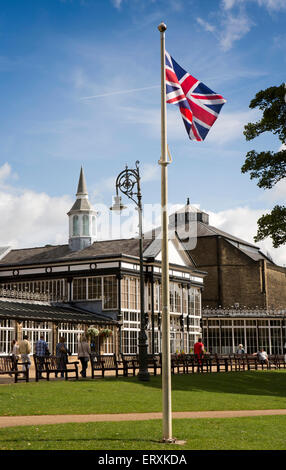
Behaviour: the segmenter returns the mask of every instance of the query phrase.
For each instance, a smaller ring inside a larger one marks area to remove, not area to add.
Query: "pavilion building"
[[[187,199],[187,204],[180,210],[170,216],[170,228],[175,231],[183,244],[187,253],[191,256],[197,267],[208,273],[205,280],[202,299],[203,337],[207,349],[214,353],[232,353],[236,351],[238,344],[243,344],[248,353],[253,353],[263,346],[268,353],[282,353],[286,342],[286,268],[276,265],[272,259],[261,251],[259,247],[210,225],[208,214],[190,205]]]
[[[55,351],[55,346],[60,336],[64,336],[71,352],[76,355],[78,340],[93,325],[99,332],[95,347],[98,352],[134,354],[138,352],[138,339],[140,328],[140,287],[139,242],[138,238],[114,240],[98,240],[96,230],[97,213],[90,204],[83,169],[81,169],[75,203],[68,213],[69,223],[69,244],[55,246],[51,245],[22,249],[0,248],[0,354],[10,353],[12,338],[21,339],[26,333],[32,344],[32,353],[36,342],[43,333],[51,351]],[[191,351],[194,343],[201,334],[201,298],[206,272],[198,268],[189,253],[185,251],[179,238],[169,239],[170,310],[171,314],[171,351]],[[161,352],[161,241],[157,237],[143,240],[145,303],[145,310],[148,319],[147,324],[148,349],[151,354]],[[112,334],[106,337],[100,333],[108,329]]]

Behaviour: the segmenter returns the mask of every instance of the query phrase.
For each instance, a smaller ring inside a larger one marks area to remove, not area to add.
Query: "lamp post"
[[[143,258],[143,241],[142,218],[142,198],[140,182],[139,161],[136,161],[135,168],[130,170],[127,165],[123,171],[118,174],[116,181],[116,194],[113,206],[109,209],[116,211],[122,211],[125,207],[121,202],[121,196],[119,196],[119,191],[125,195],[135,203],[137,207],[139,218],[139,246],[140,268],[140,321],[139,344],[139,369],[138,378],[143,381],[148,381],[150,378],[148,370],[148,355],[147,346],[146,323],[146,318],[144,302],[144,281]]]

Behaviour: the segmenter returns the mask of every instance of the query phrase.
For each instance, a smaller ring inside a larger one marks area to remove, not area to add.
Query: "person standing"
[[[82,337],[78,344],[78,357],[80,361],[82,366],[82,371],[81,369],[80,373],[82,377],[86,377],[86,372],[90,355],[91,352],[89,342],[88,344],[87,339],[84,335]]]
[[[197,342],[194,345],[194,353],[196,358],[198,362],[198,373],[201,367],[202,370],[202,361],[204,350],[204,345],[202,342],[202,338],[199,338]]]
[[[39,378],[42,378],[42,372],[44,363],[44,359],[48,354],[49,356],[49,351],[47,342],[44,339],[44,335],[42,334],[41,333],[40,338],[37,342],[35,348],[35,355],[36,355],[38,359],[39,371]]]
[[[204,344],[202,342],[202,338],[199,338],[197,342],[194,345],[194,352],[195,356],[199,359],[202,358],[204,351]]]
[[[19,354],[21,354],[21,359],[23,363],[27,363],[27,369],[29,370],[31,363],[30,356],[29,356],[31,352],[31,345],[28,339],[28,335],[24,335],[22,340],[19,343]],[[23,371],[26,371],[26,365],[23,365]]]
[[[68,361],[68,355],[70,355],[71,354],[67,347],[65,343],[65,339],[62,335],[62,337],[60,337],[59,341],[56,346],[56,353],[57,367],[61,372],[61,376],[63,379],[64,375],[64,371],[66,370],[66,365]],[[57,378],[57,373],[56,376]]]

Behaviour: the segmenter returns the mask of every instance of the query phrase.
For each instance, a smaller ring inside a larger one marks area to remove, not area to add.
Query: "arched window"
[[[78,216],[76,215],[74,216],[73,217],[73,236],[79,236],[79,223]]]
[[[96,220],[95,216],[92,216],[92,235],[96,236],[94,235],[96,235]]]
[[[89,219],[88,215],[84,215],[83,218],[83,235],[88,236],[89,236]]]

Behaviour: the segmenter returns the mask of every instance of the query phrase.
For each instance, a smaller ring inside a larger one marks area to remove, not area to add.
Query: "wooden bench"
[[[94,379],[96,375],[96,372],[100,372],[103,379],[106,371],[115,371],[117,378],[119,375],[119,371],[122,371],[123,375],[125,375],[125,368],[123,362],[117,358],[115,353],[110,355],[90,355],[91,362],[91,366],[92,378]]]
[[[285,355],[279,354],[273,354],[275,355],[270,355],[269,358],[270,362],[275,365],[277,369],[281,369],[281,368],[285,369],[286,368]]]
[[[41,378],[45,378],[43,376],[44,373],[46,376],[46,380],[50,381],[49,380],[51,374],[55,374],[55,378],[60,373],[64,373],[65,380],[68,380],[68,375],[74,372],[75,376],[72,378],[76,378],[78,381],[78,367],[79,361],[67,362],[66,364],[66,368],[58,368],[58,362],[57,357],[53,355],[42,357],[34,355],[35,372],[35,376],[37,383]]]
[[[125,376],[128,376],[129,369],[130,370],[132,371],[132,375],[135,376],[140,367],[139,359],[139,355],[138,354],[132,355],[121,354],[122,360],[124,366],[125,372]],[[161,365],[159,357],[159,355],[156,355],[148,354],[147,359],[147,363],[148,369],[153,369],[153,373],[156,377],[158,369],[159,370],[161,370]]]
[[[129,370],[131,370],[133,376],[137,375],[136,374],[136,370],[140,369],[139,368],[139,365],[137,357],[137,355],[133,355],[121,354],[121,357],[124,369],[124,374],[127,378],[129,374]]]
[[[6,375],[13,376],[14,374],[14,380],[16,384],[19,380],[24,380],[29,383],[29,369],[28,367],[29,363],[24,362],[20,362],[15,358],[11,356],[0,356],[0,374],[2,375]],[[19,370],[18,367],[19,365],[26,368],[24,369],[26,370]],[[18,377],[23,374],[23,378]]]

